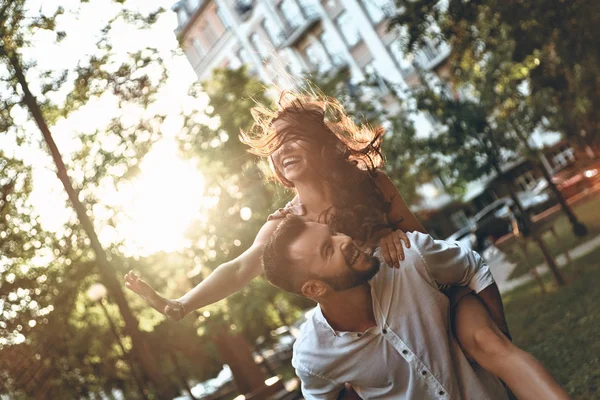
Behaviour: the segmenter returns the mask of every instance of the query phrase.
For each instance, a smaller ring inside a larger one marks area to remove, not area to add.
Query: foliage
[[[570,226],[567,217],[563,215],[553,215],[548,217],[544,223],[543,227],[553,226],[557,235],[556,239],[551,233],[544,234],[544,239],[547,243],[550,250],[556,258],[567,250],[572,251],[578,246],[585,243],[591,237],[595,237],[600,234],[600,219],[597,218],[595,212],[600,206],[600,199],[597,195],[591,194],[591,198],[586,197],[580,200],[575,204],[572,204],[573,211],[581,217],[581,221],[586,224],[590,231],[590,235],[583,237],[579,237],[569,234]],[[514,242],[507,248],[501,246],[501,251],[507,254],[507,259],[516,265],[510,274],[510,279],[518,278],[527,274],[532,266],[536,266],[544,263],[544,258],[537,249],[529,245],[527,255],[523,254],[521,247],[518,243]],[[579,261],[575,262],[579,265]]]
[[[185,127],[180,136],[181,146],[189,157],[198,157],[206,179],[205,186],[212,205],[206,219],[194,221],[189,231],[189,240],[194,244],[189,253],[202,272],[197,278],[201,278],[219,265],[236,257],[252,244],[255,236],[271,212],[284,205],[284,200],[290,197],[279,186],[265,182],[266,163],[249,154],[245,146],[239,140],[239,131],[250,127],[253,122],[250,110],[258,103],[269,105],[271,101],[267,95],[268,88],[256,78],[249,76],[243,67],[237,70],[217,69],[209,81],[194,85],[191,89],[192,94],[205,93],[209,100],[207,109],[202,113],[210,118],[203,123],[196,111],[186,115]],[[201,329],[209,334],[213,324],[227,323],[236,330],[240,331],[252,342],[257,338],[286,323],[293,323],[299,312],[310,304],[300,298],[279,291],[260,278],[238,293],[229,297],[226,301],[206,308],[211,317],[200,316]]]
[[[383,143],[382,150],[386,162],[383,169],[396,186],[407,204],[413,205],[419,202],[420,197],[416,190],[420,185],[431,180],[433,176],[433,169],[424,164],[427,160],[424,156],[426,152],[421,141],[416,138],[416,132],[410,115],[412,111],[392,90],[387,94],[382,94],[376,87],[375,77],[368,77],[364,82],[352,83],[350,77],[350,72],[348,68],[340,68],[332,74],[318,74],[310,76],[305,90],[322,94],[338,99],[342,104],[349,115],[353,116],[356,122],[365,123],[372,126],[382,125],[386,127],[385,139]],[[386,108],[385,104],[393,103],[391,107]]]
[[[503,57],[503,68],[497,71],[494,82],[517,80],[527,84],[529,94],[526,99],[537,115],[542,118],[546,129],[557,130],[580,144],[598,142],[598,121],[594,113],[600,103],[597,89],[599,61],[597,46],[598,27],[600,20],[600,4],[591,0],[580,0],[568,2],[539,1],[529,2],[487,0],[482,2],[470,2],[463,0],[440,1],[420,0],[396,0],[400,12],[391,19],[390,26],[402,27],[406,33],[405,47],[411,51],[431,43],[439,43],[445,39],[452,47],[450,63],[455,82],[470,82],[472,72],[484,68],[489,58],[505,52],[507,44],[513,49]]]
[[[153,107],[166,73],[159,50],[149,47],[136,50],[126,54],[115,50],[114,44],[119,38],[112,28],[125,23],[147,30],[164,10],[155,9],[147,13],[132,12],[123,1],[103,5],[114,12],[96,37],[96,42],[79,57],[76,66],[57,63],[46,65],[33,58],[39,40],[53,36],[56,47],[48,50],[60,52],[62,43],[80,39],[66,21],[78,17],[88,5],[79,3],[68,9],[45,4],[38,11],[32,1],[4,1],[0,7],[0,64],[4,67],[0,73],[1,135],[5,138],[0,163],[0,184],[2,189],[0,229],[3,235],[1,243],[3,254],[0,260],[0,289],[2,382],[0,392],[18,396],[48,398],[79,398],[119,389],[132,398],[138,397],[139,389],[132,378],[136,373],[129,362],[131,343],[123,331],[123,320],[112,304],[106,306],[126,347],[124,355],[101,309],[91,303],[85,294],[88,287],[99,280],[98,269],[86,235],[74,218],[56,232],[43,231],[30,202],[31,172],[25,160],[28,153],[39,153],[40,135],[28,113],[33,109],[26,103],[22,85],[16,81],[20,72],[28,81],[43,122],[58,128],[68,117],[81,112],[90,104],[97,106],[107,99],[117,106],[106,111],[107,119],[90,130],[69,133],[73,149],[63,157],[81,198],[85,202],[90,216],[98,199],[98,190],[131,176],[141,158],[159,137],[164,116],[157,114]],[[194,368],[188,351],[185,362],[198,378],[203,376],[199,368]],[[49,165],[42,151],[36,162]],[[171,390],[174,394],[183,382],[177,382]],[[120,258],[116,247],[111,250],[116,260]]]
[[[514,151],[518,143],[516,138],[504,130],[504,126],[491,117],[485,103],[474,99],[449,97],[447,92],[439,88],[425,87],[418,92],[416,97],[419,109],[430,113],[437,121],[434,134],[424,140],[430,152],[430,160],[440,171],[445,172],[442,176],[449,187],[456,185],[453,190],[460,190],[460,185],[480,178],[497,171],[503,163],[515,157]]]

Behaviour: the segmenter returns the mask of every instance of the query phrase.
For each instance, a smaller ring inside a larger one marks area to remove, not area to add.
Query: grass
[[[600,206],[600,192],[597,192],[587,200],[573,206],[572,208],[577,217],[586,225],[589,231],[588,235],[582,238],[575,237],[570,224],[566,216],[559,211],[559,216],[552,220],[547,222],[547,227],[553,224],[558,238],[554,238],[551,233],[546,233],[542,238],[551,252],[555,256],[563,253],[565,249],[571,249],[591,239],[600,234],[600,218],[597,217]],[[507,259],[517,265],[510,275],[509,279],[513,279],[521,276],[527,273],[531,267],[544,263],[544,259],[540,251],[534,243],[529,243],[527,256],[525,256],[521,250],[520,245],[514,240],[504,246],[500,246],[500,250],[507,254]]]
[[[504,295],[507,318],[515,343],[539,359],[574,399],[586,399],[600,398],[600,291],[597,286],[600,281],[600,248],[576,260],[582,268],[582,275],[565,287],[553,290],[547,294],[541,294],[537,285],[533,282],[518,288]],[[551,276],[547,274],[543,277],[547,282],[552,282]]]

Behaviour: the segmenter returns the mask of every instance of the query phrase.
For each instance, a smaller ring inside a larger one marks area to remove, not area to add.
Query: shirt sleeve
[[[411,240],[420,251],[429,270],[435,281],[440,285],[465,286],[471,288],[476,294],[495,282],[488,266],[478,253],[457,242],[438,240],[433,239],[430,235],[419,233],[414,233]]]
[[[296,373],[301,381],[302,394],[306,400],[335,400],[344,387],[344,384],[339,384],[324,377],[321,377],[311,373],[304,369],[296,367]]]

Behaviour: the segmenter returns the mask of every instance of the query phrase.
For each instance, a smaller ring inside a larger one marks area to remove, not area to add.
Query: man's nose
[[[352,245],[352,240],[350,237],[346,236],[337,236],[333,238],[335,239],[333,240],[337,240],[341,250],[344,251],[350,246]]]

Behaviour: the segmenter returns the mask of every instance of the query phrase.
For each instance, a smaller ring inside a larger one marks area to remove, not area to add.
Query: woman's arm
[[[251,247],[235,259],[220,265],[203,281],[187,293],[176,300],[167,300],[161,296],[145,282],[131,272],[126,277],[126,286],[146,300],[148,304],[160,312],[174,319],[179,319],[190,312],[221,300],[238,291],[261,273],[261,259],[263,247],[278,225],[280,220],[273,220],[264,224]],[[179,309],[183,306],[183,312]]]
[[[379,231],[379,237],[373,237],[376,242],[384,259],[389,266],[398,268],[400,265],[400,261],[404,260],[404,251],[402,247],[402,241],[407,248],[411,246],[404,232],[411,232],[416,231],[426,233],[424,228],[415,216],[410,210],[395,186],[386,174],[381,171],[377,171],[375,178],[376,183],[384,196],[385,201],[390,202],[390,208],[387,215],[388,221],[393,224],[388,231]]]
[[[417,232],[428,233],[425,229],[407,206],[402,197],[393,183],[387,175],[382,170],[377,171],[375,180],[379,188],[382,192],[386,201],[391,202],[391,207],[388,213],[388,218],[389,222],[398,221],[394,228],[407,232],[419,231]]]

